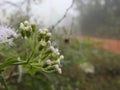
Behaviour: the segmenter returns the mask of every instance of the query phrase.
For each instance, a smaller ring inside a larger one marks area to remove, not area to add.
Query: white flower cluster
[[[36,29],[36,25],[32,24],[31,24],[27,21],[22,22],[24,23],[20,23],[20,31],[23,38],[29,38],[31,36],[32,32],[34,32]]]
[[[18,35],[15,31],[15,30],[12,29],[7,27],[1,26],[0,27],[0,43],[8,43],[9,45],[13,45],[13,40],[18,37]]]
[[[47,49],[45,49],[49,52],[46,54],[51,55],[47,61],[46,62],[47,65],[49,66],[53,66],[56,71],[60,74],[62,73],[62,71],[60,67],[61,67],[60,60],[65,58],[64,57],[63,55],[60,55],[60,53],[57,47],[56,49],[52,44],[50,38],[51,40],[51,36],[52,34],[47,30],[49,29],[40,29],[39,31],[39,35],[38,40],[39,40],[41,45],[43,46],[40,50],[46,46],[47,46]]]
[[[62,72],[61,67],[60,69],[61,65],[60,60],[64,59],[64,56],[62,55],[60,55],[60,53],[58,49],[53,47],[54,46],[50,46],[50,50],[52,51],[52,55],[55,56],[56,54],[57,60],[53,62],[50,60],[50,59],[45,62],[49,65],[52,65],[52,63],[58,73],[61,74]]]
[[[27,21],[26,21],[20,24],[20,31],[21,35],[24,39],[26,36],[29,40],[29,38],[33,39],[34,37],[31,36],[34,35],[37,37],[34,40],[36,39],[36,45],[38,52],[35,57],[37,58],[35,63],[38,62],[37,64],[42,66],[39,67],[42,67],[45,71],[49,72],[53,71],[57,72],[56,71],[60,74],[62,73],[61,67],[60,60],[64,58],[64,56],[60,54],[59,50],[52,44],[51,39],[52,34],[50,33],[48,29],[42,29],[36,30],[36,25],[33,25],[31,24]]]

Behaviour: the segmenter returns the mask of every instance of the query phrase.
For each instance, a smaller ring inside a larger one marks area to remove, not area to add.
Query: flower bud
[[[26,26],[24,29],[27,31],[31,32],[32,30],[31,26]]]
[[[47,34],[46,33],[44,30],[40,29],[39,28],[39,33],[43,35]]]
[[[51,60],[47,60],[46,63],[47,65],[51,65],[52,61],[51,63]]]
[[[58,55],[60,55],[60,53],[58,52],[55,53]]]
[[[48,30],[48,29],[44,29],[44,30],[47,34]]]
[[[48,44],[51,45],[51,41],[49,39]]]
[[[50,49],[53,53],[55,50],[56,49],[52,46],[50,46]]]
[[[45,34],[49,37],[51,37],[52,34],[50,33]]]
[[[61,54],[60,59],[64,59],[64,56],[62,55]]]
[[[26,36],[29,37],[30,37],[32,33],[32,29],[31,26],[26,26],[25,28]]]
[[[23,30],[24,30],[24,24],[22,23],[20,23],[20,29]]]
[[[56,48],[55,51],[56,53],[60,51]]]
[[[36,30],[36,25],[35,24],[31,24],[32,30],[34,33]]]
[[[50,40],[51,37],[51,33],[46,33],[45,39],[46,41]]]
[[[47,43],[46,42],[42,40],[40,43],[42,46],[46,46]]]
[[[62,73],[62,71],[58,64],[54,65],[55,67],[55,68],[60,75]]]
[[[59,65],[57,64],[55,65],[54,65],[56,70],[59,69]]]
[[[27,21],[24,21],[24,25],[27,26],[31,24]]]
[[[45,41],[41,40],[40,43],[39,50],[42,50],[47,44]]]
[[[57,70],[59,74],[62,74],[62,71],[60,67],[58,70]]]

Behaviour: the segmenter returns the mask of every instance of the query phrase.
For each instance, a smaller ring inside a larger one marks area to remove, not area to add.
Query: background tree
[[[81,0],[76,0],[77,10],[80,12],[79,21],[78,21],[80,25],[81,30],[83,35],[88,35],[103,37],[116,38],[120,38],[119,34],[120,30],[119,27],[120,23],[119,19],[120,21],[120,1],[118,0],[85,0],[87,1]]]

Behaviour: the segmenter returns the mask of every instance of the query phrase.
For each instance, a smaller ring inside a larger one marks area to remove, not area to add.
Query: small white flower
[[[24,21],[24,25],[26,26],[30,24],[28,21]]]
[[[48,44],[51,45],[51,41],[49,39]]]
[[[42,46],[46,46],[46,42],[42,40],[40,43]]]
[[[61,54],[60,59],[64,59],[64,56],[62,55]]]
[[[59,69],[59,65],[57,64],[55,65],[54,65],[56,70]]]
[[[60,67],[58,70],[57,70],[59,74],[62,74],[62,71]]]
[[[23,28],[27,31],[32,30],[31,27],[32,26],[27,26]]]
[[[27,32],[29,29],[28,25],[27,27],[24,27],[24,28]]]
[[[51,37],[52,34],[50,33],[45,34],[49,37]]]
[[[46,32],[48,32],[48,29],[42,29]]]
[[[11,45],[13,42],[14,38],[17,38],[19,36],[13,29],[2,26],[0,26],[0,43],[7,43]]]
[[[50,46],[50,50],[55,54],[60,55],[59,50],[58,49],[53,47],[54,46]]]
[[[62,73],[62,71],[58,64],[57,64],[55,65],[54,65],[56,70],[57,70],[60,75]]]
[[[20,23],[20,29],[23,29],[23,31],[25,27],[23,23]]]
[[[60,67],[61,67],[60,59],[58,59],[57,62]]]
[[[39,28],[39,33],[45,35],[46,33],[44,30],[40,29]]]
[[[57,53],[60,51],[56,48],[55,51]]]
[[[58,55],[60,55],[60,53],[58,52],[55,53]]]
[[[50,46],[50,49],[53,53],[55,50],[56,49],[52,46]]]
[[[48,60],[46,61],[47,65],[51,65],[52,62],[50,61],[52,60]]]

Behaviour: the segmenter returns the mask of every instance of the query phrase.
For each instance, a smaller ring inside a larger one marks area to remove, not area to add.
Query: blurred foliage
[[[83,35],[95,36],[99,37],[114,38],[120,39],[120,26],[119,28],[120,24],[120,0],[85,0],[87,1],[81,0],[76,0],[77,10],[80,12],[79,21],[78,21]]]
[[[95,48],[94,46],[98,45],[96,44],[101,44],[101,42],[98,42],[92,41],[88,38],[84,39],[86,40],[81,41],[75,38],[71,38],[73,39],[70,39],[70,43],[68,44],[64,43],[62,39],[62,43],[59,39],[60,44],[59,44],[62,50],[62,51],[66,57],[65,56],[64,67],[63,76],[60,76],[60,81],[56,90],[62,90],[57,88],[61,87],[60,86],[60,84],[63,89],[64,90],[100,90],[119,90],[120,88],[120,84],[118,83],[120,79],[120,64],[119,66],[120,60],[120,56],[116,54],[103,50],[99,48]],[[86,73],[80,68],[80,64],[87,62],[88,62],[92,64],[95,68],[95,73]]]
[[[63,67],[63,74],[61,75],[52,75],[54,74],[47,75],[38,71],[34,76],[26,75],[23,77],[23,81],[19,84],[17,86],[17,90],[36,90],[34,89],[41,90],[82,90],[119,90],[120,88],[120,65],[119,66],[120,60],[120,56],[116,54],[103,50],[99,48],[93,47],[97,44],[101,44],[100,42],[96,42],[92,41],[91,42],[89,38],[84,39],[86,40],[81,41],[75,38],[76,37],[71,38],[69,44],[64,42],[64,38],[60,38],[61,35],[56,35],[56,41],[58,41],[58,44],[63,54],[66,56],[64,61],[62,61]],[[95,68],[95,72],[93,73],[89,73],[83,72],[85,71],[80,68],[80,63],[90,62]],[[13,86],[17,83],[15,83],[11,85]]]

